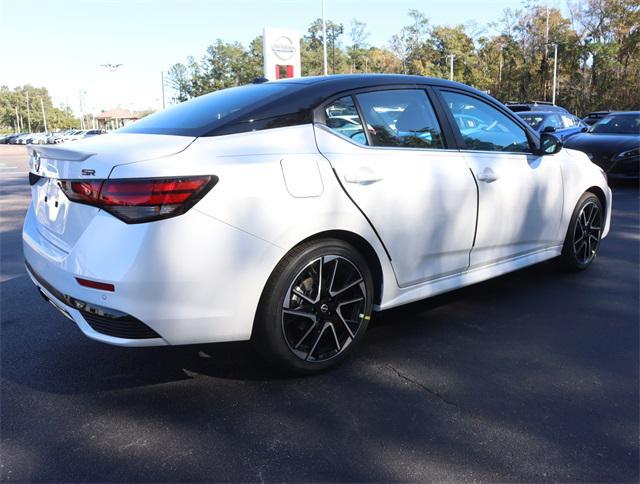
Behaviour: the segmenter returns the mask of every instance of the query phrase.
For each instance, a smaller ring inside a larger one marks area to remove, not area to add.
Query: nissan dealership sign
[[[300,44],[300,38],[297,32],[288,30],[265,28],[263,35],[264,77],[270,80],[282,78],[297,77],[301,77]]]

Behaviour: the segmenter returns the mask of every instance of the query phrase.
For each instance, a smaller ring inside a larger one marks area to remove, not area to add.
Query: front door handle
[[[499,178],[494,172],[491,168],[485,168],[482,172],[478,173],[476,177],[478,181],[486,182],[487,183],[491,183],[495,181]]]
[[[362,167],[351,173],[346,173],[344,177],[345,181],[348,183],[367,185],[380,181],[384,178],[372,170],[368,168]]]

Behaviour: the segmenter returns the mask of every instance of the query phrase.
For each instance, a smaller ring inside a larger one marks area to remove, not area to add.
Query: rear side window
[[[346,96],[335,101],[328,105],[325,110],[326,125],[333,131],[350,139],[355,142],[363,145],[367,145],[367,140],[362,123],[353,100],[351,96]]]
[[[433,109],[424,90],[390,90],[388,91],[375,91],[356,95],[373,144],[373,145],[386,147],[435,148],[445,148],[441,130]]]
[[[285,96],[291,95],[298,87],[291,84],[256,84],[224,89],[192,99],[151,115],[123,128],[117,131],[128,133],[163,134],[193,136],[202,136],[211,131],[221,127],[229,121],[235,120],[244,113],[255,110],[268,103],[272,103]]]
[[[530,152],[529,140],[524,129],[496,108],[485,102],[474,97],[459,93],[448,91],[441,91],[443,97],[454,118],[471,116],[477,119],[478,123],[472,127],[466,128],[461,128],[458,122],[460,133],[468,150],[515,152]]]

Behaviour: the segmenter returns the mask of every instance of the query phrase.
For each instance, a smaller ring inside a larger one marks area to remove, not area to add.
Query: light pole
[[[552,103],[554,106],[556,103],[556,99],[557,77],[557,53],[558,45],[559,44],[555,43],[553,44],[554,48],[554,61],[553,82]]]
[[[20,125],[20,123],[18,111],[18,107],[16,104],[15,108],[16,120],[16,133],[17,133],[21,132]]]
[[[29,91],[28,93],[27,91],[26,96],[27,113],[28,117],[28,130],[30,134],[31,132],[30,111],[29,95]]]
[[[323,58],[324,76],[328,75],[328,70],[327,47],[327,42],[326,19],[326,0],[322,0],[322,17],[323,39]]]
[[[45,134],[48,130],[47,129],[47,124],[45,112],[42,98],[40,98],[41,109],[43,118],[44,126],[44,130]]]
[[[84,109],[84,96],[87,92],[80,90],[79,93],[80,114],[81,118],[80,117],[81,124],[81,129],[85,130]]]
[[[450,55],[446,55],[446,58],[449,58],[450,62],[450,73],[449,80],[453,80],[453,72],[455,55],[451,54]]]
[[[500,54],[499,61],[499,69],[498,88],[499,93],[501,89],[502,78],[503,62],[503,46],[501,43],[499,46],[499,56]]]
[[[162,108],[165,109],[165,90],[164,77],[164,73],[165,72],[161,71],[161,78],[162,96]]]

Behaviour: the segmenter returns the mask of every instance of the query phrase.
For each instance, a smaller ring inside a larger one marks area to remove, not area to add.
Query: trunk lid
[[[38,222],[37,226],[39,233],[59,250],[69,253],[91,221],[101,209],[70,201],[59,186],[58,180],[87,180],[108,178],[113,168],[120,165],[169,156],[184,150],[194,141],[193,137],[146,134],[118,134],[98,136],[53,146],[41,145],[28,147],[30,172],[40,177],[31,187],[34,213]]]

